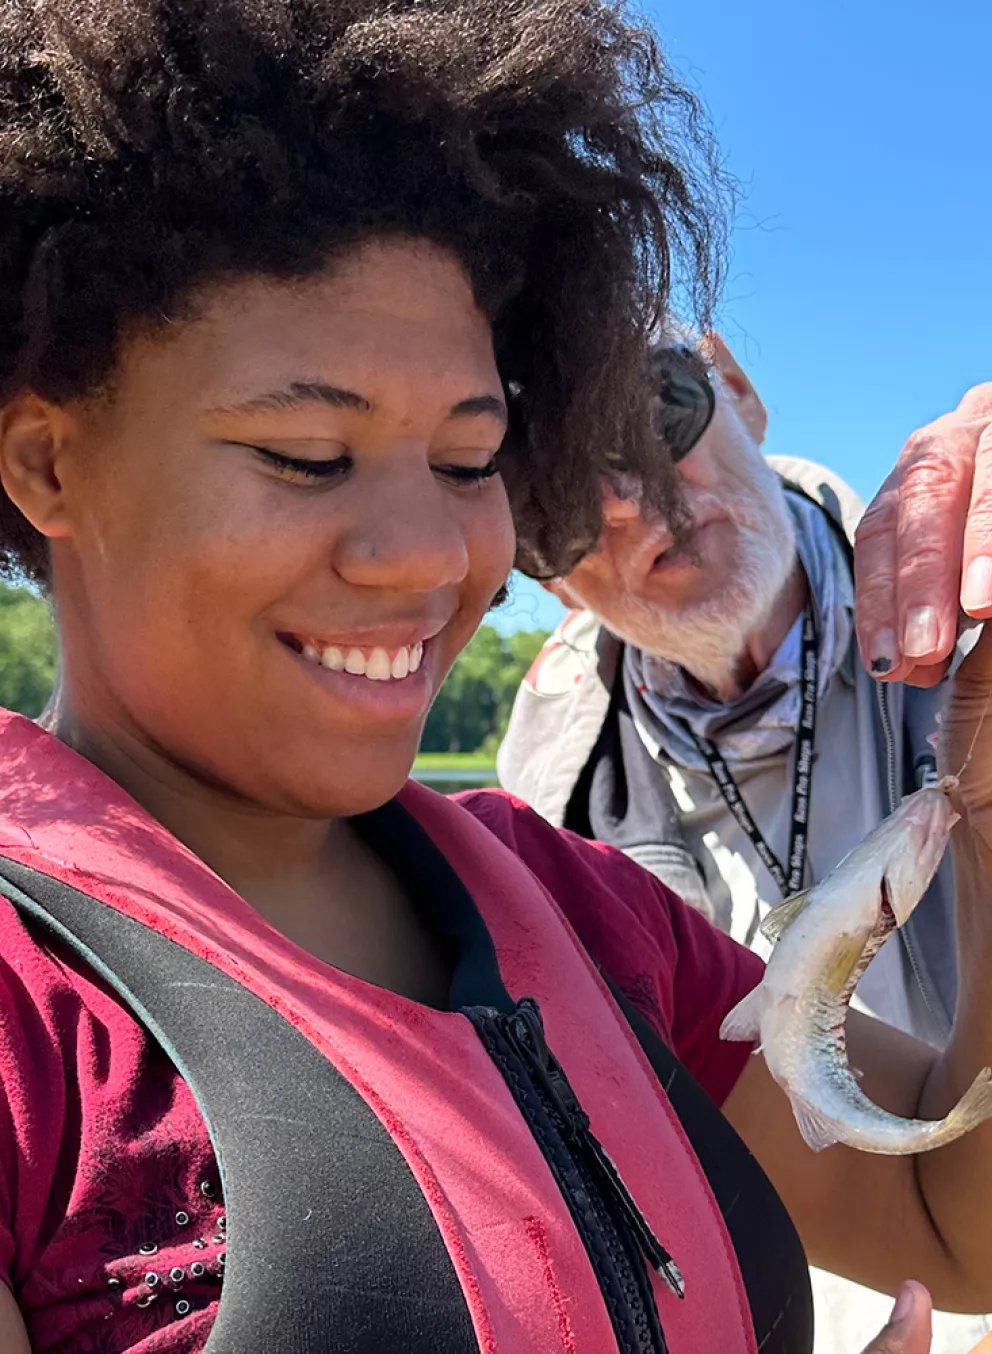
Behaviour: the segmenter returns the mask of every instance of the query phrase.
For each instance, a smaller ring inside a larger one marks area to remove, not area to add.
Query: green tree
[[[0,585],[0,705],[34,719],[43,709],[53,689],[57,663],[57,647],[53,617],[49,604],[29,588]]]
[[[424,752],[495,752],[506,728],[516,691],[547,635],[543,631],[520,632],[504,638],[493,626],[483,624],[457,660],[429,715],[421,746]]]

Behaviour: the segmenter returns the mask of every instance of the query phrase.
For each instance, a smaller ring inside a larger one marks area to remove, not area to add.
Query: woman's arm
[[[915,1158],[878,1156],[838,1145],[816,1154],[806,1145],[797,1128],[789,1099],[773,1079],[760,1055],[751,1059],[722,1109],[776,1186],[797,1227],[811,1263],[892,1294],[909,1274],[926,1281],[940,1307],[950,1310],[986,1311],[992,1304],[992,1267],[979,1257],[989,1255],[980,1235],[964,1239],[963,1254],[955,1253],[939,1222],[946,1209],[928,1195],[928,1159],[962,1150],[961,1171],[992,1173],[992,1138],[986,1125],[942,1150]],[[907,1117],[915,1115],[938,1057],[932,1048],[855,1011],[847,1021],[850,1063],[863,1071],[862,1089],[884,1108]],[[970,1165],[980,1134],[984,1140],[978,1166]],[[975,1193],[986,1196],[980,1184]]]
[[[0,1280],[0,1349],[5,1354],[31,1354],[30,1344],[20,1311],[12,1294],[8,1287]]]
[[[778,1188],[801,1233],[812,1262],[891,1292],[909,1274],[926,1281],[940,1308],[982,1312],[992,1308],[992,1122],[985,1123],[947,1147],[913,1157],[883,1157],[837,1146],[817,1154],[808,1148],[796,1128],[790,1104],[759,1056],[752,1058],[723,1108]],[[974,740],[974,756],[961,777],[960,806],[964,816],[953,837],[958,914],[959,994],[953,1035],[943,1054],[854,1011],[848,1017],[849,1062],[862,1071],[864,1092],[890,1111],[908,1117],[940,1118],[956,1103],[982,1066],[992,1066],[992,808],[992,624],[957,674],[947,718],[941,729],[941,755],[945,768],[959,771]]]

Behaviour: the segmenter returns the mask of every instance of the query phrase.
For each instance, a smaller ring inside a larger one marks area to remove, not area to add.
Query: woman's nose
[[[335,565],[342,577],[355,585],[424,593],[464,581],[470,566],[468,545],[462,519],[450,488],[443,484],[428,466],[412,468],[404,467],[369,479],[357,521],[337,542]]]

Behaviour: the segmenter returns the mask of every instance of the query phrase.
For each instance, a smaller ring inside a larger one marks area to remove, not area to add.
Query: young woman
[[[5,7],[0,80],[0,539],[6,563],[51,592],[63,650],[59,688],[41,725],[7,715],[0,725],[0,1339],[4,1352],[403,1351],[407,1354],[802,1351],[810,1340],[803,1252],[777,1196],[732,1127],[765,1165],[815,1259],[890,1290],[915,1271],[946,1306],[989,1307],[991,1138],[985,1129],[918,1163],[806,1150],[761,1060],[717,1038],[721,1017],[761,976],[758,965],[621,856],[567,838],[496,793],[450,803],[407,781],[430,700],[517,560],[533,570],[561,571],[597,536],[601,477],[634,472],[685,531],[641,392],[645,344],[681,243],[704,290],[710,280],[705,196],[668,145],[692,145],[695,114],[650,42],[609,5],[526,0],[20,0]],[[991,800],[979,751],[959,872],[967,952],[958,1032],[945,1056],[852,1018],[851,1051],[872,1092],[897,1110],[941,1114],[992,1051],[978,984],[988,949],[983,831]],[[990,662],[984,645],[959,686],[950,742],[969,740]]]

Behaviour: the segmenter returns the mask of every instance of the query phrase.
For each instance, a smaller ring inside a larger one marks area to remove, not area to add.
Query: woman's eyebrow
[[[242,415],[277,410],[295,410],[314,404],[369,413],[372,407],[370,401],[355,392],[319,381],[296,381],[283,388],[270,391],[236,404],[211,407],[206,413],[216,415]],[[501,398],[487,394],[467,398],[455,404],[448,413],[448,418],[465,418],[483,415],[493,417],[506,424],[508,420],[507,407]]]
[[[319,381],[294,381],[283,388],[270,391],[236,404],[211,407],[207,412],[211,414],[239,415],[277,410],[293,410],[316,404],[365,412],[372,410],[370,402],[357,393]]]
[[[507,408],[503,400],[491,395],[480,395],[463,400],[455,404],[448,413],[450,418],[476,417],[482,415],[493,417],[505,425],[509,422]]]

